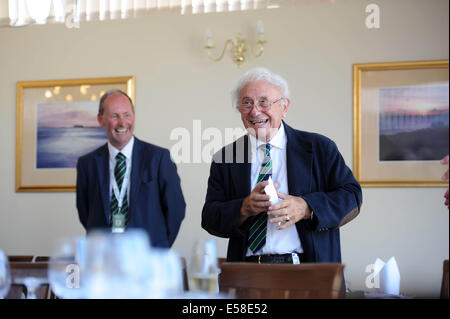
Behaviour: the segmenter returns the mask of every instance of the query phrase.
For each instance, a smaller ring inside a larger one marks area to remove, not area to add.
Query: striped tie
[[[120,193],[125,175],[126,169],[126,158],[120,151],[116,157],[116,163],[114,171],[114,175],[117,183],[118,188]],[[127,213],[128,211],[127,194],[126,190],[125,193],[120,211],[119,212],[118,201],[113,191],[111,202],[111,216],[118,214],[125,215],[125,226],[127,223]]]
[[[266,241],[267,225],[267,212],[262,212],[256,216],[255,220],[250,228],[248,240],[248,246],[253,253],[257,252],[260,249],[264,246]],[[265,149],[265,157],[263,163],[262,163],[260,172],[258,176],[257,183],[268,180],[272,173],[272,161],[270,157],[270,153],[271,145],[267,142]]]

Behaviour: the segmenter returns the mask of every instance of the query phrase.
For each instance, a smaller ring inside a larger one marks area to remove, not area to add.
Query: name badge
[[[125,215],[120,214],[116,214],[112,216],[112,232],[115,233],[123,233],[125,229]]]

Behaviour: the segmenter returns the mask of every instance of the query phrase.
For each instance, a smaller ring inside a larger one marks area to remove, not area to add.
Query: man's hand
[[[256,215],[262,212],[266,212],[271,204],[270,200],[270,196],[265,194],[264,187],[268,185],[268,181],[264,181],[257,184],[248,197],[245,198],[241,207],[240,216],[238,224],[241,225],[248,217]]]
[[[278,203],[269,207],[268,215],[274,217],[268,220],[272,223],[282,223],[277,229],[281,230],[286,228],[294,224],[302,219],[307,219],[311,217],[311,209],[303,198],[290,195],[278,192],[278,197],[283,200]]]

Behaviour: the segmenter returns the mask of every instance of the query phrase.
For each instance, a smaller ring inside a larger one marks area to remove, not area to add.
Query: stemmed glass
[[[211,295],[217,295],[219,291],[218,286],[218,267],[216,247],[215,241],[211,239],[206,240],[202,239],[195,242],[191,259],[189,281],[189,286],[190,290],[202,293],[207,293]]]
[[[1,250],[0,251],[0,299],[4,298],[8,293],[11,285],[11,275],[9,267],[9,262],[7,257],[5,253]]]
[[[131,229],[123,233],[115,234],[104,232],[98,230],[90,233],[87,240],[87,249],[84,281],[86,296],[88,298],[141,298],[147,296],[148,292],[147,287],[151,276],[148,269],[150,245],[148,235],[143,231]]]
[[[144,290],[146,298],[180,298],[183,294],[183,276],[181,258],[176,252],[168,249],[154,248],[148,256],[146,270],[146,279],[144,283],[145,287]]]
[[[48,283],[45,279],[28,276],[27,277],[19,278],[21,277],[16,277],[15,282],[21,284],[25,285],[27,289],[27,292],[26,299],[37,299],[37,297],[36,293],[38,288],[42,285]]]

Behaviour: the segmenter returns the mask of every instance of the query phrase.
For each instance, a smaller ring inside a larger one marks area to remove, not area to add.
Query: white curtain
[[[117,19],[124,19],[138,16],[139,13],[145,13],[155,10],[178,10],[182,14],[192,14],[218,12],[261,9],[277,7],[284,0],[38,0],[8,0],[9,25],[14,26],[20,26],[32,24],[59,23],[67,23],[70,18],[71,22],[78,23],[82,21]]]

